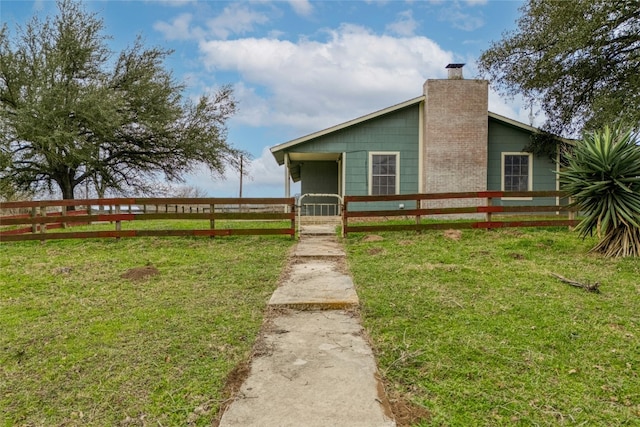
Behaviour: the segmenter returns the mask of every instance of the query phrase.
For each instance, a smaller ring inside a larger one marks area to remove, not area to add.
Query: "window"
[[[532,156],[530,153],[502,153],[502,191],[532,191],[532,171],[533,173]]]
[[[369,159],[370,183],[369,193],[372,195],[389,195],[398,194],[399,186],[399,153],[390,153],[384,152],[382,153],[370,153]]]

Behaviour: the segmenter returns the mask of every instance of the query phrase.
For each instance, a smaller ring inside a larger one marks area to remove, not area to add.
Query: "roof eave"
[[[271,147],[270,150],[280,166],[284,163],[284,156],[283,151],[287,149],[316,138],[338,131],[389,113],[421,102],[425,99],[424,95],[420,96],[369,114],[357,118],[317,132]]]
[[[525,130],[532,133],[545,133],[545,131],[539,128],[534,127],[518,121],[489,111],[488,114],[489,118],[492,118],[508,124],[515,127]],[[557,139],[563,142],[571,145],[575,144],[576,140],[564,138],[559,136],[556,136]]]

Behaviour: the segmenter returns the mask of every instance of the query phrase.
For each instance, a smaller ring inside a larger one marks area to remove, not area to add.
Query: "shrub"
[[[567,154],[567,166],[558,173],[564,188],[573,198],[573,205],[578,206],[584,218],[575,229],[584,237],[596,233],[600,241],[591,251],[611,257],[640,255],[640,147],[637,142],[637,136],[630,130],[624,130],[619,127],[607,127],[601,131],[589,134]]]

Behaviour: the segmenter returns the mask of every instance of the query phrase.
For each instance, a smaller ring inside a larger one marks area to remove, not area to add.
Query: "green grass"
[[[275,288],[292,240],[283,236],[272,237],[164,238],[107,239],[11,243],[0,244],[0,425],[91,425],[211,425],[222,400],[225,378],[233,368],[246,359],[260,327],[266,302]],[[130,268],[154,265],[160,273],[139,282],[120,278]]]
[[[345,240],[350,267],[361,300],[363,321],[372,338],[381,371],[389,385],[433,414],[418,426],[517,425],[639,425],[640,419],[640,259],[606,259],[586,253],[596,242],[559,229],[494,230],[464,230],[460,240],[445,239],[442,232],[382,233],[383,241],[367,242],[363,235],[354,234]],[[266,301],[274,290],[292,240],[279,236],[267,237],[97,239],[0,244],[0,425],[210,425],[224,397],[222,390],[227,374],[248,356],[260,326]],[[119,277],[129,269],[149,264],[156,266],[160,274],[139,282]],[[581,282],[600,282],[601,294],[592,294],[552,278],[551,271]]]
[[[606,259],[587,253],[596,240],[580,240],[576,234],[557,229],[490,230],[464,230],[460,240],[447,239],[438,231],[415,233],[380,233],[384,240],[368,242],[363,235],[352,234],[346,241],[349,265],[361,301],[363,321],[372,338],[380,370],[390,386],[431,412],[431,418],[418,424],[422,426],[513,425],[640,425],[640,259]],[[551,272],[582,282],[600,282],[601,294],[594,294],[568,285],[551,276]]]

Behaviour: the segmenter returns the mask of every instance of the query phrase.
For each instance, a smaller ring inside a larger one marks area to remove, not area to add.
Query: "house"
[[[500,190],[508,191],[557,190],[559,185],[555,172],[557,163],[545,157],[537,157],[522,149],[530,143],[531,135],[541,131],[536,128],[488,111],[488,81],[462,78],[462,64],[448,64],[448,79],[429,79],[424,83],[422,95],[401,103],[273,147],[271,151],[279,165],[284,165],[286,198],[290,196],[290,180],[301,181],[301,194],[375,195]],[[554,204],[557,200],[517,200],[501,199],[493,204],[525,203]],[[337,197],[305,198],[304,203],[336,203]],[[447,206],[457,206],[484,201],[452,200]],[[403,208],[402,203],[388,203],[380,208]]]

